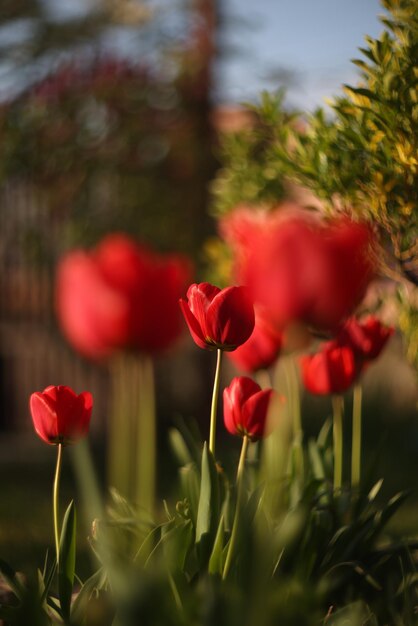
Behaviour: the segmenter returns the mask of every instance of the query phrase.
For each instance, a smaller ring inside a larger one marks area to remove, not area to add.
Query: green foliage
[[[292,133],[292,124],[296,118],[296,114],[284,112],[283,105],[284,93],[282,90],[276,97],[264,91],[261,97],[260,107],[247,106],[257,119],[257,123],[254,128],[226,135],[223,140],[221,158],[227,165],[219,170],[216,178],[212,185],[212,189],[215,196],[215,206],[217,215],[223,214],[234,208],[239,204],[272,204],[276,203],[285,196],[282,176],[283,172],[282,165],[277,159],[277,147],[285,148]]]
[[[105,531],[96,535],[93,545],[111,585],[117,625],[130,626],[143,619],[145,623],[184,624],[267,625],[279,622],[287,625],[312,626],[325,619],[326,623],[358,625],[367,618],[371,624],[413,624],[418,590],[413,553],[417,545],[389,537],[386,531],[387,525],[405,499],[406,494],[399,494],[383,505],[378,502],[381,480],[368,492],[332,490],[332,449],[328,423],[315,441],[311,440],[305,452],[303,485],[296,470],[291,464],[289,474],[278,476],[259,469],[257,464],[246,464],[243,498],[237,498],[236,489],[204,445],[200,463],[195,458],[196,442],[191,443],[189,432],[183,440],[178,430],[172,440],[188,464],[180,470],[179,499],[174,509],[166,505],[166,520],[153,528],[145,535],[137,528],[138,544],[127,551]],[[231,539],[232,519],[237,509],[239,519],[238,532],[230,570],[225,578],[225,561]],[[119,533],[131,536],[123,518],[113,517],[113,524]],[[294,498],[296,480],[300,496]],[[109,559],[109,539],[113,556]],[[110,527],[104,521],[103,529]]]
[[[358,86],[344,86],[345,95],[336,97],[330,103],[332,110],[331,116],[321,109],[303,118],[283,110],[283,93],[274,96],[263,93],[259,107],[251,107],[254,114],[254,129],[241,131],[224,139],[222,154],[223,167],[213,185],[213,211],[218,217],[242,203],[262,205],[272,208],[286,195],[292,197],[292,183],[311,190],[329,212],[343,209],[377,223],[385,246],[385,253],[392,276],[394,266],[398,265],[398,274],[417,286],[418,282],[417,218],[418,214],[418,14],[416,0],[382,0],[387,13],[381,18],[386,30],[379,38],[366,37],[366,46],[359,49],[363,57],[353,61],[361,72]],[[413,303],[401,313],[410,361],[416,362],[418,352],[412,322],[416,315],[416,307]],[[208,258],[223,278],[231,266],[222,244],[211,241],[207,246]]]
[[[358,213],[377,220],[390,235],[398,252],[405,250],[415,242],[417,233],[418,179],[418,19],[415,0],[383,0],[389,15],[381,19],[387,30],[377,39],[366,37],[366,47],[360,49],[365,58],[353,61],[361,70],[359,86],[345,86],[346,96],[335,98],[331,103],[335,115],[328,117],[321,108],[307,118],[306,125],[297,124],[295,115],[283,112],[283,93],[276,97],[263,94],[260,105],[252,108],[256,115],[254,132],[244,131],[225,139],[223,156],[225,165],[214,185],[215,211],[220,214],[242,202],[277,202],[282,195],[284,180],[290,179],[309,187],[332,209],[340,205],[351,207]]]

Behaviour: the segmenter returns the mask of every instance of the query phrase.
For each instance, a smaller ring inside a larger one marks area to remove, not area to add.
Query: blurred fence
[[[97,400],[96,410],[101,414],[105,414],[107,379],[106,371],[101,367],[85,362],[66,345],[60,334],[55,320],[53,288],[54,274],[54,259],[59,258],[62,220],[49,219],[49,213],[38,196],[21,182],[8,184],[3,190],[0,199],[1,230],[0,247],[0,274],[1,288],[0,311],[0,428],[25,428],[28,418],[28,397],[35,390],[41,390],[50,384],[67,384],[79,390],[87,389],[92,390]],[[51,256],[48,263],[34,263],[30,256],[31,235],[41,230],[48,240]]]

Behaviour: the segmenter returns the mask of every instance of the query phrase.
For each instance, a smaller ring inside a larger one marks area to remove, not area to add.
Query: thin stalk
[[[129,397],[131,391],[128,380],[130,369],[130,365],[127,355],[119,354],[111,364],[112,403],[110,415],[108,417],[108,450],[107,454],[108,476],[108,485],[114,487],[126,497],[131,497],[129,490],[130,485],[132,430]]]
[[[303,449],[302,445],[303,439],[303,432],[300,401],[300,388],[297,369],[295,361],[293,357],[289,357],[287,368],[287,382],[289,390],[289,401],[293,427],[293,442],[295,455],[296,471],[300,486],[303,483],[304,473],[304,468]]]
[[[153,512],[155,501],[156,463],[156,415],[154,370],[153,361],[149,356],[141,355],[139,365],[140,370],[139,383],[139,401],[137,409],[137,435],[136,450],[137,454],[136,469],[136,501],[138,506],[149,513]]]
[[[62,454],[63,444],[59,442],[57,449],[57,457],[55,475],[53,486],[53,515],[54,531],[56,554],[56,558],[58,564],[59,561],[59,547],[60,543],[59,522],[59,485],[62,462]]]
[[[237,538],[239,522],[239,518],[242,501],[242,494],[243,476],[247,451],[249,440],[248,436],[244,434],[240,457],[237,472],[236,485],[237,483],[237,499],[235,512],[232,530],[222,577],[224,579],[227,577],[231,564]]]
[[[341,396],[332,396],[333,416],[333,430],[334,452],[334,490],[340,490],[342,486],[343,458],[343,413],[344,401]]]
[[[353,488],[357,488],[360,484],[361,470],[361,450],[362,428],[362,388],[360,384],[355,384],[353,392],[353,403],[352,426],[352,453],[351,476],[351,483]]]
[[[210,425],[209,451],[215,456],[216,429],[217,411],[219,391],[220,381],[220,375],[222,356],[222,350],[217,348],[217,359],[212,398],[211,408]]]

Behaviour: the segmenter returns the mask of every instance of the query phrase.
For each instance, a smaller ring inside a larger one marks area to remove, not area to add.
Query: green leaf
[[[218,475],[214,459],[212,454],[208,449],[206,441],[202,452],[201,473],[201,479],[199,501],[196,526],[196,541],[200,558],[202,562],[207,562],[210,554],[213,538],[218,525],[219,513],[219,482]]]
[[[379,96],[375,93],[368,89],[359,87],[357,88],[344,84],[344,88],[351,92],[355,94],[364,96],[371,100],[375,101],[380,102],[380,100]]]
[[[178,569],[183,571],[186,559],[193,542],[193,527],[190,520],[185,520],[169,529],[167,526],[162,529],[161,543],[164,549],[165,560],[167,563],[170,570]]]
[[[101,568],[85,581],[73,603],[71,613],[72,619],[76,623],[81,622],[86,613],[86,607],[94,591],[99,589],[103,586],[104,572],[102,568]]]
[[[309,457],[310,459],[312,471],[314,478],[320,480],[324,480],[326,476],[325,477],[325,472],[323,464],[319,450],[317,445],[315,441],[310,440],[308,446]]]
[[[182,494],[186,497],[190,508],[190,516],[194,525],[196,525],[199,502],[200,482],[200,478],[198,469],[194,463],[193,463],[180,468],[179,473],[182,490]]]
[[[171,428],[169,432],[169,440],[171,448],[176,458],[181,465],[187,465],[193,462],[193,458],[183,436],[177,428]]]
[[[379,479],[369,492],[368,497],[369,502],[373,502],[379,493],[383,483],[383,479]]]
[[[223,570],[223,565],[224,531],[224,518],[222,514],[219,524],[213,548],[209,561],[209,573],[213,575],[217,574],[221,575]]]
[[[64,617],[68,619],[70,615],[71,601],[75,572],[76,548],[76,508],[72,500],[66,511],[63,522],[60,541],[58,571],[59,596],[61,608]]]

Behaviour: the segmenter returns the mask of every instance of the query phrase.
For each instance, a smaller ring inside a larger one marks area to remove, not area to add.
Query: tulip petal
[[[207,337],[207,311],[213,299],[221,290],[217,287],[208,283],[192,284],[188,289],[187,294],[188,304],[191,311],[197,320],[202,332],[203,336]]]
[[[253,332],[255,320],[254,307],[252,302],[245,287],[236,287],[232,286],[222,290],[214,297],[207,311],[206,322],[207,334],[216,345],[226,350],[233,350],[247,340]]]
[[[197,320],[194,315],[190,310],[188,303],[182,298],[179,302],[182,311],[190,332],[194,341],[200,348],[207,349],[210,347],[206,342],[201,330],[201,328]]]
[[[231,434],[239,434],[245,431],[245,426],[242,413],[242,408],[247,400],[252,396],[261,390],[259,385],[254,381],[247,377],[235,377],[229,386],[225,389],[223,394],[224,402],[224,422],[227,429]]]
[[[305,387],[312,393],[318,395],[326,395],[334,393],[341,393],[347,390],[353,383],[358,373],[355,363],[353,351],[348,347],[341,347],[337,345],[328,345],[322,351],[312,355],[308,355],[301,358],[302,377]]]
[[[273,392],[272,388],[259,391],[246,400],[242,408],[244,430],[247,432],[251,439],[257,439],[263,436],[265,429],[269,405]]]
[[[50,399],[41,392],[35,392],[30,397],[30,410],[35,430],[39,437],[49,444],[52,444],[56,442],[58,438],[57,421],[57,414]]]

